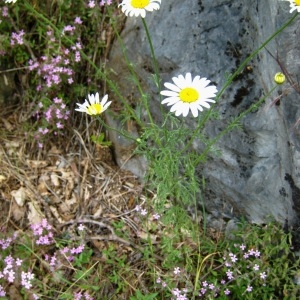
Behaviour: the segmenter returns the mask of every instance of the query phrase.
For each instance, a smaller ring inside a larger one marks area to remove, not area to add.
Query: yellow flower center
[[[92,115],[98,115],[102,113],[103,109],[101,104],[97,103],[90,105],[87,109],[87,111],[86,109],[87,114]]]
[[[296,5],[296,6],[300,6],[300,0],[296,0],[294,1]]]
[[[131,0],[131,3],[132,7],[141,9],[146,7],[148,4],[149,6],[150,0]]]
[[[193,88],[188,88],[190,87],[186,88],[185,88],[180,91],[179,96],[180,100],[184,102],[188,102],[189,103],[197,101],[199,98],[199,94],[197,90]]]

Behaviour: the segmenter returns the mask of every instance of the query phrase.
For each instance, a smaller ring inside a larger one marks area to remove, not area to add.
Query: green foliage
[[[159,294],[157,293],[155,293],[143,295],[139,290],[137,290],[135,295],[131,297],[130,296],[130,300],[152,300],[157,298],[155,297]]]
[[[93,135],[91,136],[91,140],[95,143],[101,146],[105,146],[108,147],[112,145],[113,144],[109,141],[104,141],[105,135],[104,133],[100,133],[100,135],[98,136]]]

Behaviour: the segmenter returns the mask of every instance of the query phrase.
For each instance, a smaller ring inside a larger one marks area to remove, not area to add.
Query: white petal
[[[100,103],[99,100],[99,95],[98,91],[95,95],[95,103]]]
[[[163,104],[167,103],[168,106],[172,105],[180,101],[179,97],[170,97],[168,98],[163,100],[162,103]]]
[[[179,77],[173,77],[172,79],[177,86],[181,89],[185,88],[187,85],[185,80],[183,76],[181,75],[177,76]]]
[[[179,89],[181,88],[171,83],[167,83],[169,82],[165,83],[164,82],[164,86],[169,89],[175,92],[180,92],[181,89]]]
[[[186,73],[185,79],[186,81],[186,85],[188,86],[192,85],[192,78],[191,73],[187,72],[189,73]]]
[[[190,103],[190,108],[192,113],[194,117],[197,117],[198,115],[198,108],[197,104],[192,103],[191,105]]]
[[[82,104],[78,103],[76,104],[80,107],[79,108],[85,109],[90,106],[90,104],[86,99],[85,102]]]
[[[198,103],[197,101],[197,104],[206,108],[210,108],[210,106],[207,102],[203,101],[199,101]]]
[[[181,113],[183,109],[183,102],[180,101],[176,103],[171,107],[170,111],[172,112],[176,111]]]
[[[104,111],[109,107],[112,102],[113,101],[110,101],[106,103],[103,107],[103,111]]]
[[[108,99],[108,95],[107,94],[102,98],[101,103],[101,105],[104,106]],[[98,98],[99,100],[99,96],[98,94]]]
[[[144,9],[142,9],[140,13],[141,17],[144,18],[146,17],[146,10]]]
[[[164,90],[160,92],[161,95],[174,97],[177,96],[178,98],[178,92],[171,91],[165,90]]]
[[[81,112],[86,112],[86,109],[78,108],[77,108],[74,110]]]
[[[188,115],[190,107],[188,105],[184,105],[182,111],[183,117],[186,117]]]
[[[159,10],[160,6],[158,3],[152,3],[144,8],[147,10],[150,11],[156,10]]]
[[[193,86],[195,83],[196,85],[199,80],[200,80],[200,76],[198,75],[196,76],[195,77],[192,82]]]
[[[201,112],[203,111],[203,107],[201,105],[197,105],[197,109]]]
[[[88,97],[89,102],[91,105],[95,103],[95,98],[94,94],[89,94]]]

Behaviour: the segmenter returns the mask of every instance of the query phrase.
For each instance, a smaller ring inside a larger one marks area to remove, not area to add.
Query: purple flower
[[[229,270],[226,272],[226,274],[229,280],[233,279],[234,277],[233,276],[233,272]]]
[[[252,286],[248,285],[246,290],[247,292],[251,292],[253,288]]]
[[[145,215],[147,214],[147,210],[146,209],[142,209],[140,213],[140,214],[144,216]]]
[[[153,215],[153,219],[158,220],[160,217],[160,215],[156,213]]]
[[[20,31],[18,33],[14,32],[13,31],[10,43],[12,45],[18,44],[21,45],[25,42],[23,42],[23,37],[25,34],[24,30],[22,30]]]
[[[74,21],[74,24],[82,24],[83,23],[80,17],[76,17]]]
[[[79,232],[80,231],[84,231],[85,227],[83,224],[80,224],[78,227]]]
[[[229,295],[230,293],[230,292],[227,288],[224,292],[225,295]]]
[[[240,244],[240,249],[244,251],[246,248],[246,247],[243,243],[241,246]]]
[[[90,8],[94,8],[95,6],[95,1],[89,1],[88,6]]]
[[[236,256],[237,255],[235,255],[231,253],[229,255],[231,259],[232,262],[236,262],[238,260]]]
[[[265,272],[261,273],[260,274],[260,278],[264,280],[265,280],[267,276]]]
[[[202,286],[205,287],[209,286],[208,285],[207,281],[203,281],[205,282],[202,282]]]

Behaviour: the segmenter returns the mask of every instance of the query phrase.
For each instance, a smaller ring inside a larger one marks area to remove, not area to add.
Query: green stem
[[[148,108],[147,98],[144,92],[138,79],[138,76],[135,71],[131,63],[128,58],[124,44],[120,35],[115,25],[115,23],[113,20],[112,15],[110,9],[108,9],[108,11],[111,21],[112,19],[111,24],[116,35],[119,43],[120,43],[124,59],[127,66],[130,72],[136,86],[137,87],[142,99],[146,109],[151,125],[153,122],[152,115],[151,115],[149,107]]]
[[[159,94],[160,100],[161,103],[162,99],[160,92],[161,92],[161,82],[159,72],[158,65],[154,50],[150,34],[148,29],[147,24],[144,18],[142,18],[142,22],[145,29],[146,34],[150,47],[151,54],[154,68],[155,74],[155,82],[157,86]]]
[[[273,34],[258,48],[253,52],[252,52],[250,56],[246,58],[236,71],[232,74],[226,82],[222,89],[219,92],[215,99],[217,103],[221,96],[224,92],[230,85],[236,76],[238,76],[252,58],[256,55],[272,40],[281,32],[294,21],[294,20],[298,15],[298,13],[296,13],[285,24]],[[206,122],[210,117],[212,113],[212,110],[214,106],[212,106],[212,107],[205,116],[195,130],[189,141],[182,151],[180,152],[182,153],[186,151],[191,145],[200,130],[204,125]]]
[[[101,124],[102,125],[106,128],[116,132],[125,137],[128,139],[135,141],[138,139],[136,138],[131,136],[117,129],[113,128],[105,123],[101,118],[102,117],[97,117],[97,119]]]
[[[149,107],[146,95],[143,91],[139,81],[138,76],[135,71],[131,63],[130,62],[126,53],[126,49],[114,22],[112,22],[112,25],[115,33],[121,46],[121,47],[126,64],[130,72],[139,91],[146,109],[149,120],[150,126],[152,127],[154,126],[154,122]],[[147,26],[144,19],[142,18],[143,23],[149,43],[155,71],[156,75],[156,84],[157,84],[159,88],[159,93],[160,91],[160,81],[159,77],[157,64],[151,39]],[[157,145],[162,146],[161,140],[159,136],[157,131],[155,129],[154,134],[154,139]],[[109,10],[109,14],[112,20],[111,13]]]

